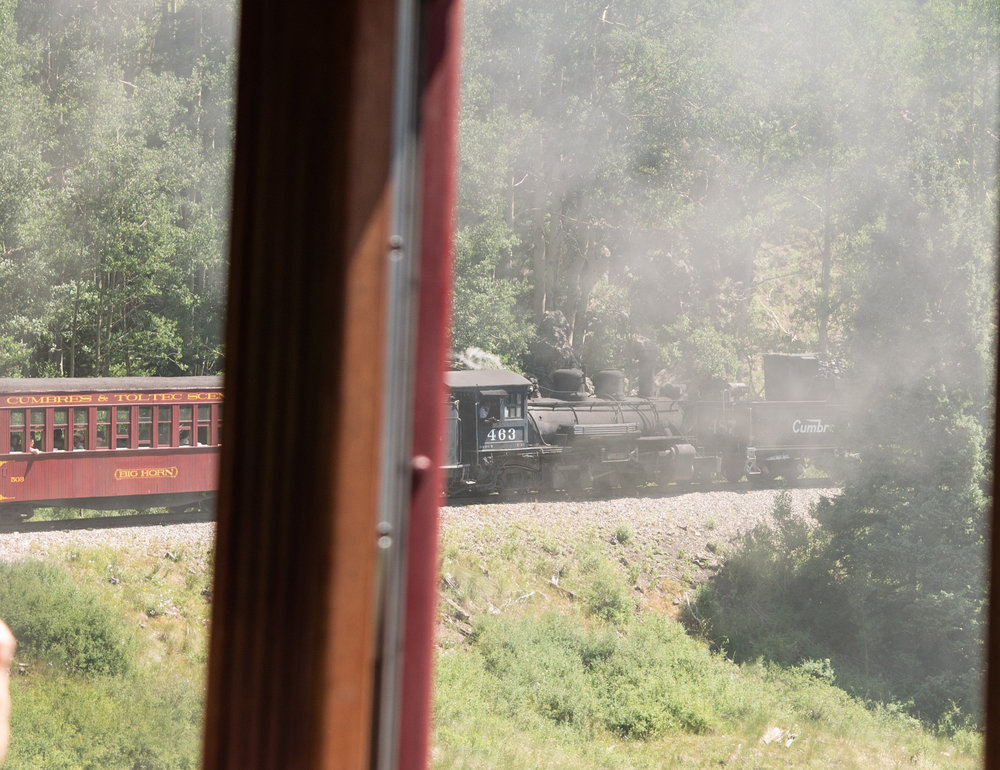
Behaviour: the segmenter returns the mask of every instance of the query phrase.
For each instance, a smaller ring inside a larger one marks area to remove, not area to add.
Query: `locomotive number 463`
[[[509,428],[492,428],[487,434],[486,439],[489,441],[518,441],[522,440],[522,429],[513,427]]]

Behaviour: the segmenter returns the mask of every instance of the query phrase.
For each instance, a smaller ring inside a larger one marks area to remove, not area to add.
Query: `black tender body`
[[[455,371],[447,373],[450,401],[446,456],[448,494],[566,490],[576,492],[614,487],[628,488],[647,483],[710,481],[721,475],[733,482],[745,476],[764,480],[799,477],[807,461],[820,464],[839,455],[843,413],[828,382],[820,379],[815,356],[765,355],[765,401],[743,400],[738,386],[725,390],[717,400],[689,402],[671,397],[626,397],[622,372],[605,370],[594,377],[595,394],[588,394],[582,372],[564,369],[553,376],[553,390],[539,396],[532,382],[515,373],[501,370]]]

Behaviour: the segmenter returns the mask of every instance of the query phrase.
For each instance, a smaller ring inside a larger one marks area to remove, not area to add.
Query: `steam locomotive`
[[[555,371],[550,387],[540,392],[533,382],[513,372],[501,370],[450,371],[446,375],[449,394],[444,468],[448,495],[565,490],[575,494],[619,488],[630,489],[649,483],[709,482],[721,476],[732,483],[745,477],[763,482],[800,477],[807,463],[830,468],[844,452],[840,443],[846,415],[837,397],[835,382],[820,375],[820,362],[814,355],[765,355],[764,360],[765,388],[763,400],[749,400],[746,386],[729,385],[713,400],[686,400],[681,395],[648,397],[626,396],[624,376],[619,370],[604,370],[593,377],[594,394],[589,393],[583,373],[575,368]]]

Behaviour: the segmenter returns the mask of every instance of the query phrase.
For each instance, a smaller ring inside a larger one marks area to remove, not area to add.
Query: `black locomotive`
[[[722,390],[716,400],[687,400],[680,397],[626,397],[623,374],[615,369],[599,372],[594,378],[594,394],[589,393],[581,370],[557,370],[547,391],[539,393],[533,382],[513,372],[498,370],[451,371],[446,374],[450,397],[445,470],[448,494],[567,490],[574,493],[620,487],[627,490],[646,483],[707,482],[721,476],[732,482],[747,478],[764,481],[799,478],[808,461],[818,466],[831,465],[842,452],[841,439],[845,416],[831,381],[819,377],[819,359],[805,355],[765,355],[765,398],[759,402],[746,398],[746,388],[735,384]]]

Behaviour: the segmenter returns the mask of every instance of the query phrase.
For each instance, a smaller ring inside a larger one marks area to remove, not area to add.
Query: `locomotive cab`
[[[526,404],[532,385],[529,380],[513,372],[497,370],[448,371],[446,378],[453,407],[447,457],[451,458],[448,468],[448,492],[452,494],[468,491],[487,493],[498,490],[523,491],[537,487],[539,469],[537,459],[528,449],[537,443],[535,433],[527,417]]]

